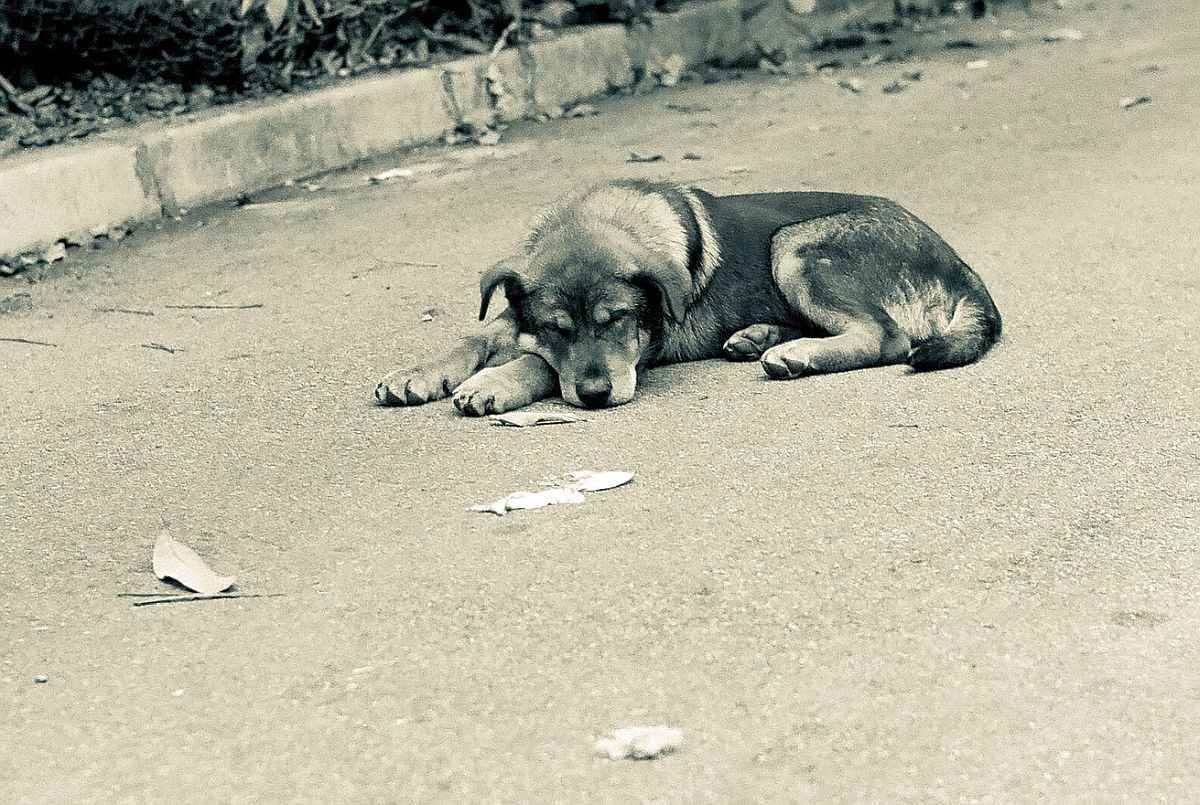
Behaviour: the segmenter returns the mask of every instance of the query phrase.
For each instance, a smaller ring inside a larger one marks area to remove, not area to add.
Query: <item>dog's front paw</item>
[[[502,413],[529,405],[537,400],[540,395],[535,395],[529,385],[520,378],[505,370],[504,366],[482,369],[453,390],[453,403],[460,413],[470,416],[477,416]]]
[[[810,339],[800,339],[786,342],[770,348],[762,354],[760,362],[767,375],[774,379],[789,379],[811,374],[819,370],[813,364],[814,350]]]
[[[766,351],[780,342],[783,332],[780,326],[769,324],[756,324],[745,328],[733,334],[723,345],[723,352],[728,360],[737,361],[748,361],[758,359]]]
[[[375,391],[375,397],[382,405],[407,406],[418,405],[448,396],[452,388],[461,381],[449,366],[429,366],[391,372],[380,381]]]

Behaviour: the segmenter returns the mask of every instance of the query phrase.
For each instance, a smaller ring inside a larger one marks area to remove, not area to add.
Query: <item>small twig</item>
[[[250,304],[231,304],[227,305],[221,304],[183,304],[175,305],[169,304],[163,306],[172,309],[255,309],[265,307],[264,303],[252,303]]]
[[[164,593],[160,592],[124,592],[115,594],[118,597],[143,598],[153,598],[162,597]]]
[[[181,348],[174,348],[163,345],[156,342],[146,343],[140,345],[145,348],[163,351],[173,354],[177,352],[186,351]]]
[[[898,423],[894,423],[887,426],[893,428],[918,428],[921,426],[918,424]]]
[[[95,308],[96,312],[103,313],[115,313],[130,314],[144,316],[153,316],[154,312],[150,310],[130,309],[122,308],[111,307],[107,308]]]
[[[139,607],[149,605],[208,600],[243,598],[257,598],[280,597],[284,595],[283,593],[229,593],[227,594],[191,594],[149,599],[134,602],[132,606]]]
[[[506,26],[493,46],[490,53],[489,58],[493,62],[503,49],[507,44],[509,39],[515,30],[517,30],[521,22],[519,14]]]
[[[0,89],[7,95],[10,105],[28,115],[33,115],[35,110],[28,104],[19,98],[19,92],[16,87],[12,84],[2,75],[0,75]]]
[[[42,346],[51,347],[58,347],[59,344],[16,337],[0,337],[0,341],[5,342],[17,343]]]

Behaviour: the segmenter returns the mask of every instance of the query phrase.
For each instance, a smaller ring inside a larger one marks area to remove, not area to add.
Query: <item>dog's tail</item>
[[[1001,335],[1002,323],[999,312],[981,280],[972,274],[970,287],[966,294],[959,298],[950,321],[942,331],[914,345],[908,355],[907,362],[915,371],[929,371],[959,367],[973,362],[982,357]]]

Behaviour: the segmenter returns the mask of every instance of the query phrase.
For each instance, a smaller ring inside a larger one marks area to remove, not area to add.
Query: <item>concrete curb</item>
[[[338,168],[403,147],[435,141],[464,122],[520,119],[634,83],[638,75],[657,69],[669,55],[680,54],[690,67],[706,63],[732,64],[757,54],[744,21],[752,0],[716,0],[686,5],[676,13],[655,15],[650,26],[589,25],[497,55],[469,57],[431,67],[367,77],[273,101],[245,103],[214,109],[188,122],[150,123],[96,137],[84,143],[59,146],[0,159],[0,271],[15,272],[17,254],[42,251],[66,237],[113,226],[149,221],[185,208],[228,199],[278,185],[285,180]],[[812,4],[817,15],[846,6],[838,0]],[[887,0],[859,0],[879,6]]]

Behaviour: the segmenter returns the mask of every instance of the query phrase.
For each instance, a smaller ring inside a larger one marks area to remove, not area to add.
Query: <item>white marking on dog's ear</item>
[[[693,300],[702,293],[721,262],[721,250],[712,221],[704,204],[690,188],[681,188],[681,194],[694,215],[698,227],[701,253],[701,257],[697,275],[693,279]]]

